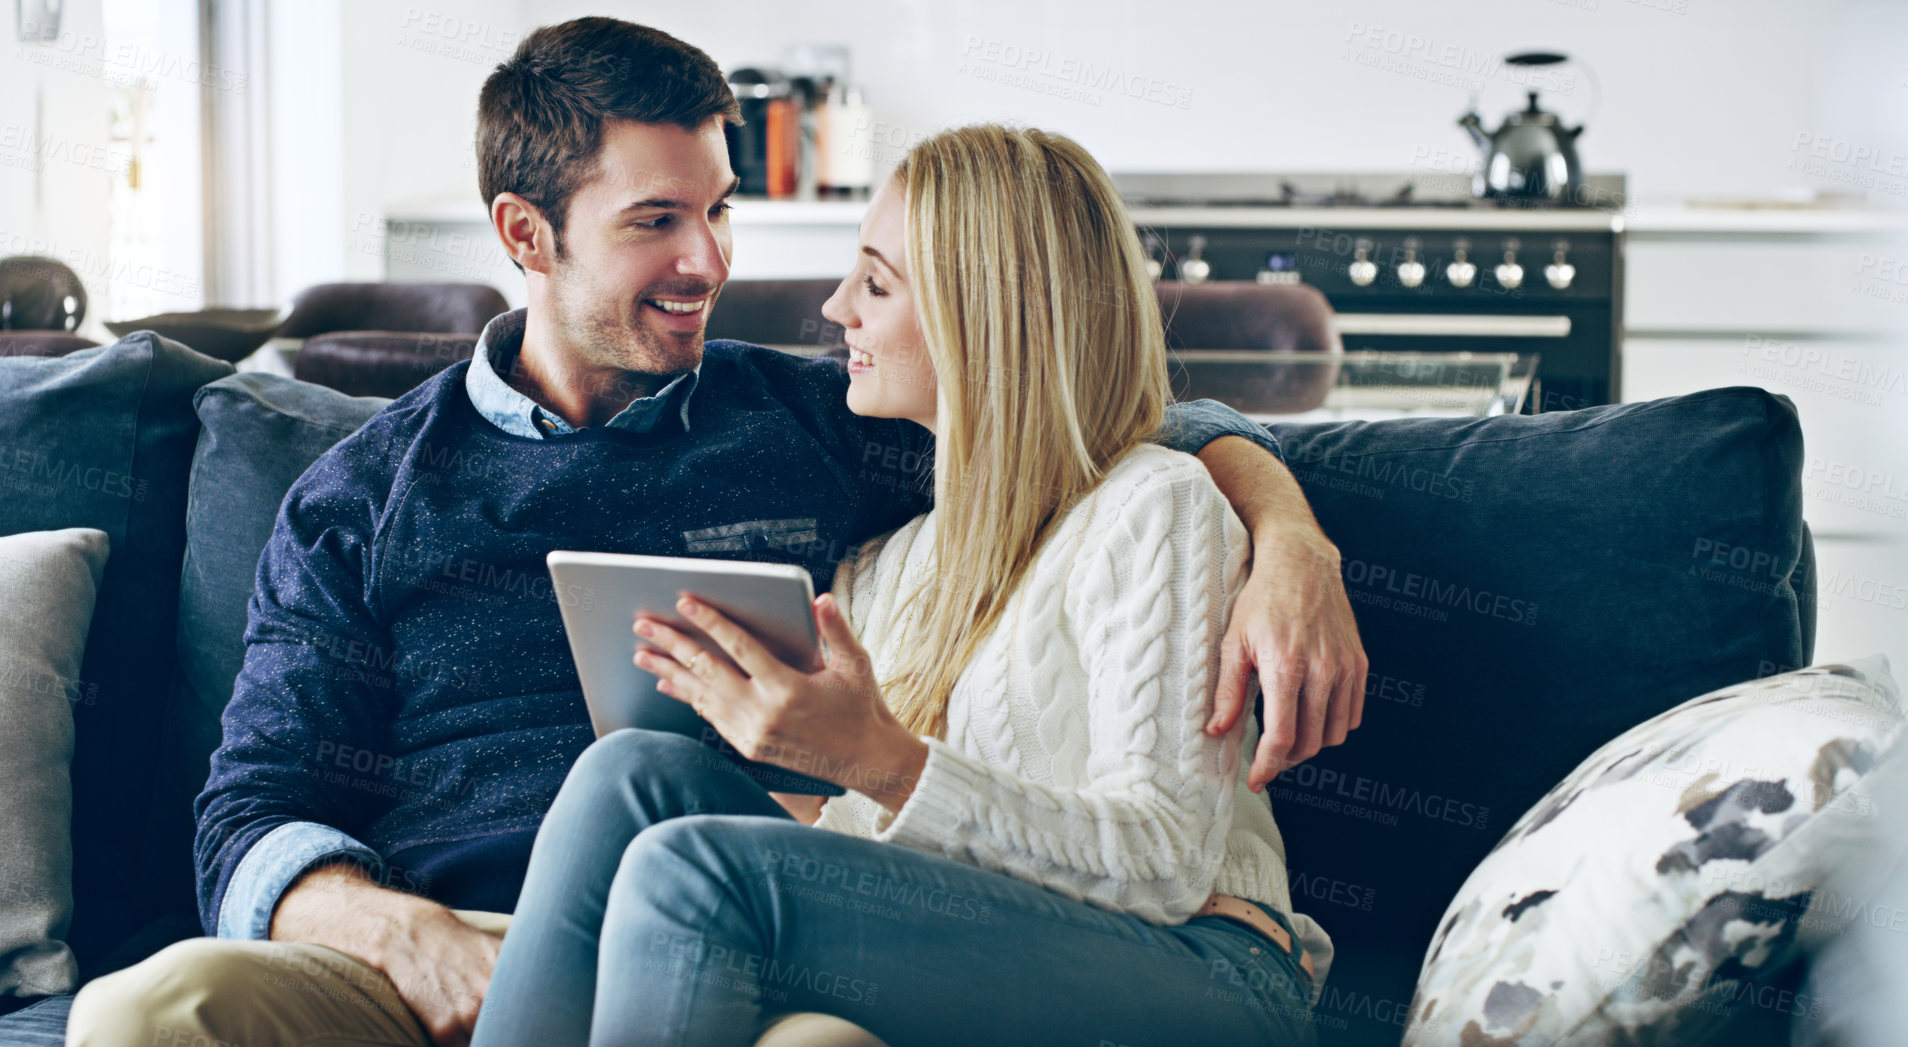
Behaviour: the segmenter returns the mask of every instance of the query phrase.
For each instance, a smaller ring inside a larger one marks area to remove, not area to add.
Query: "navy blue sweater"
[[[802,564],[822,592],[854,545],[926,511],[932,434],[911,422],[857,417],[846,409],[842,366],[737,343],[710,341],[689,409],[690,429],[664,425],[647,434],[602,426],[539,441],[502,432],[476,411],[466,391],[463,361],[397,400],[314,463],[289,491],[260,564],[246,634],[247,651],[206,788],[196,803],[199,905],[207,933],[218,933],[221,902],[245,854],[267,833],[302,822],[334,827],[376,852],[387,883],[414,888],[454,908],[511,911],[520,888],[534,835],[569,766],[594,737],[543,558],[556,548],[666,555],[709,555]],[[1169,444],[1189,451],[1234,426],[1176,411],[1178,434]]]

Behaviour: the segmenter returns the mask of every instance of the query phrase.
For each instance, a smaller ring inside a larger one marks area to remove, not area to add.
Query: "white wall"
[[[485,76],[516,46],[519,12],[515,0],[463,0],[426,7],[369,0],[277,0],[272,5],[266,81],[272,114],[273,281],[279,303],[288,303],[301,290],[319,282],[382,279],[387,236],[382,218],[391,204],[407,200],[458,196],[477,202],[473,145],[477,97]],[[425,260],[438,280],[487,279],[469,260],[433,251]]]
[[[156,218],[152,232],[153,246],[168,279],[146,301],[151,312],[125,307],[115,308],[113,319],[130,318],[170,311],[191,311],[204,307],[204,204],[202,183],[201,84],[185,76],[159,77],[152,83],[155,145],[144,171],[144,193],[162,205],[149,210]],[[192,0],[163,0],[155,14],[152,46],[158,54],[190,60],[198,58],[199,48],[197,20],[182,15]],[[224,80],[212,79],[230,89],[252,90],[252,69],[232,70]]]
[[[109,314],[108,202],[113,171],[122,169],[123,157],[109,154],[108,87],[101,75],[103,31],[100,0],[70,0],[64,6],[60,40],[30,43],[17,41],[11,9],[0,26],[0,134],[0,255],[32,254],[56,257],[77,271],[88,291],[88,322],[81,332],[98,335],[97,318]]]
[[[1567,65],[1549,103],[1574,122],[1590,117],[1580,148],[1591,171],[1627,173],[1640,198],[1764,196],[1798,188],[1860,191],[1861,165],[1809,158],[1807,142],[1899,160],[1908,150],[1908,72],[1890,50],[1908,36],[1908,5],[1890,0],[1388,0],[1187,0],[1171,5],[1125,0],[1088,5],[1077,0],[704,0],[694,5],[662,0],[444,0],[426,7],[331,0],[344,5],[347,58],[344,169],[348,230],[330,236],[353,244],[342,272],[361,279],[378,273],[363,230],[370,217],[425,200],[475,200],[471,139],[476,95],[484,76],[532,28],[588,13],[610,14],[657,25],[705,49],[724,67],[776,62],[790,41],[846,42],[875,113],[881,160],[891,163],[915,139],[948,124],[987,119],[1021,120],[1073,134],[1114,170],[1400,171],[1436,176],[1469,169],[1477,153],[1455,122],[1477,85],[1488,124],[1521,102],[1519,79],[1495,60],[1513,50],[1552,48],[1576,55],[1591,72]],[[516,303],[522,286],[480,225],[454,243],[411,243],[401,272],[493,281]],[[1899,176],[1869,198],[1884,207],[1908,205]]]
[[[692,5],[662,0],[446,0],[426,7],[331,0],[344,10],[344,186],[349,250],[341,273],[363,279],[379,272],[363,231],[371,216],[421,200],[474,200],[474,106],[481,81],[529,29],[584,14],[610,14],[657,25],[705,49],[724,67],[775,62],[790,41],[846,42],[875,113],[882,160],[892,163],[912,140],[949,124],[988,119],[1021,120],[1073,134],[1113,170],[1374,170],[1446,174],[1475,163],[1475,150],[1455,122],[1477,87],[1488,125],[1522,102],[1522,79],[1495,60],[1514,50],[1549,48],[1576,55],[1584,65],[1559,67],[1549,103],[1572,121],[1590,119],[1580,147],[1591,171],[1628,173],[1634,193],[1645,199],[1764,196],[1802,188],[1861,192],[1873,174],[1851,160],[1812,160],[1807,145],[1819,141],[1841,156],[1860,149],[1898,164],[1908,149],[1908,70],[1890,50],[1908,36],[1908,5],[1882,0],[1374,0],[1345,4],[1298,0],[1190,0],[1172,5],[1124,0],[1089,5],[1073,0],[708,0]],[[474,240],[408,246],[415,264],[450,279],[496,279],[506,268],[480,227]],[[1903,171],[1866,196],[1882,206],[1908,206]],[[515,302],[522,290],[511,273],[501,287]]]
[[[1481,83],[1487,120],[1518,103],[1518,86],[1488,63],[1513,48],[1553,47],[1582,57],[1600,80],[1603,98],[1581,145],[1591,170],[1627,172],[1640,196],[1765,194],[1798,184],[1849,190],[1878,175],[1853,160],[1812,161],[1798,140],[1879,155],[1884,167],[1908,151],[1908,76],[1898,46],[1908,35],[1908,6],[1883,0],[1369,0],[1348,4],[1283,0],[1194,0],[1170,6],[1119,0],[1089,6],[1070,0],[892,0],[709,0],[693,5],[657,0],[444,0],[426,5],[359,0],[279,0],[271,6],[270,66],[252,75],[271,100],[274,246],[271,279],[279,301],[322,279],[375,279],[383,273],[380,215],[405,200],[476,198],[472,141],[480,83],[529,28],[588,12],[651,22],[705,48],[724,66],[774,61],[790,40],[847,42],[893,157],[913,138],[954,122],[1014,118],[1075,134],[1112,169],[1438,170],[1471,162],[1471,147],[1452,121],[1468,104],[1467,80]],[[94,262],[95,317],[109,315],[105,271],[107,172],[68,159],[105,143],[106,82],[88,72],[80,40],[100,33],[100,0],[68,0],[62,45],[0,45],[0,233]],[[445,279],[476,278],[489,243],[418,252]],[[198,202],[182,191],[164,236],[173,244],[193,239]],[[1593,91],[1580,77],[1552,101],[1572,120],[1587,114]],[[1884,169],[1876,203],[1901,206],[1908,197]],[[79,145],[36,150],[31,136],[52,133]],[[1106,76],[1156,96],[1135,98],[1104,84]]]
[[[1395,170],[1436,174],[1473,163],[1474,149],[1454,123],[1478,85],[1488,123],[1521,102],[1521,85],[1495,59],[1515,49],[1552,48],[1579,56],[1592,72],[1568,75],[1550,101],[1571,120],[1591,117],[1580,147],[1591,171],[1625,171],[1639,197],[1765,195],[1798,186],[1859,191],[1860,165],[1832,160],[1796,171],[1810,140],[1887,156],[1908,151],[1908,75],[1889,47],[1908,35],[1903,6],[1883,0],[1370,0],[1349,4],[1281,0],[1194,0],[1169,6],[1125,0],[1089,5],[1072,0],[892,0],[707,0],[693,5],[661,0],[448,0],[413,5],[361,0],[320,0],[274,7],[274,107],[295,122],[280,142],[278,285],[283,299],[319,279],[373,279],[382,274],[382,214],[417,200],[475,200],[474,107],[483,80],[530,28],[592,12],[652,23],[704,48],[724,67],[775,61],[788,41],[845,41],[880,124],[874,129],[890,162],[910,141],[947,124],[986,119],[1019,119],[1076,135],[1113,170]],[[447,280],[492,278],[495,246],[479,240],[402,246],[418,264]],[[1882,191],[1873,200],[1900,207],[1905,196]]]
[[[521,30],[515,0],[460,0],[454,3],[411,5],[369,0],[343,0],[343,175],[345,279],[376,279],[382,276],[385,245],[380,222],[390,204],[410,199],[452,197],[479,203],[474,154],[477,100],[484,79],[514,50]],[[432,250],[415,253],[440,281],[481,280],[488,276],[474,256],[500,251],[487,241],[459,250]]]
[[[353,165],[347,150],[345,111],[344,18],[341,0],[306,0],[298,4],[280,3],[271,7],[266,67],[259,78],[270,98],[271,205],[274,217],[272,281],[274,302],[288,303],[302,288],[366,272],[361,265],[354,271],[342,229],[348,230],[345,172]]]
[[[1365,0],[1349,3],[1266,0],[1204,0],[1161,5],[1155,0],[970,0],[966,2],[834,0],[707,0],[693,5],[659,0],[541,0],[521,6],[525,18],[543,24],[585,13],[612,14],[656,25],[702,47],[725,66],[775,60],[790,40],[841,40],[852,45],[857,78],[898,140],[951,123],[1010,117],[1073,134],[1112,169],[1404,170],[1429,163],[1469,162],[1473,149],[1453,121],[1467,106],[1470,82],[1481,84],[1488,125],[1523,98],[1508,76],[1465,72],[1515,49],[1556,49],[1581,58],[1601,83],[1603,98],[1580,145],[1590,170],[1627,172],[1640,195],[1755,194],[1806,180],[1787,170],[1796,136],[1832,113],[1860,121],[1861,94],[1820,92],[1824,29],[1835,28],[1838,46],[1860,45],[1883,83],[1862,82],[1860,92],[1901,91],[1900,33],[1884,35],[1880,17],[1901,5],[1837,0]],[[1159,93],[1186,108],[1103,90],[1072,98],[1050,93],[1079,85],[1064,75],[1087,67],[1161,85]],[[1593,90],[1580,77],[1553,105],[1574,122],[1589,112]],[[1014,73],[1013,58],[1059,75],[1029,75],[1026,86],[999,82]],[[1894,125],[1892,147],[1908,150],[1908,133]],[[1863,73],[1838,58],[1825,63],[1836,73]]]
[[[46,254],[66,262],[80,273],[90,300],[81,333],[99,340],[112,340],[101,321],[200,307],[204,290],[202,250],[197,25],[190,17],[173,17],[184,0],[153,0],[148,11],[118,11],[112,38],[107,37],[105,13],[117,0],[66,0],[57,41],[17,41],[11,8],[0,22],[0,192],[0,254]],[[128,95],[144,107],[152,142],[140,158],[141,198],[161,205],[141,212],[128,193],[115,200],[114,185],[127,179],[131,154],[125,145],[109,145],[113,86],[142,78],[143,86]],[[122,222],[121,241],[143,240],[144,246],[132,252],[113,246],[115,222]]]

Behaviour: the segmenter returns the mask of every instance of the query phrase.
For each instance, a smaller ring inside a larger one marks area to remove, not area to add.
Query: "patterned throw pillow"
[[[1775,991],[1767,982],[1813,943],[1861,917],[1827,885],[1838,866],[1883,846],[1879,805],[1904,794],[1908,750],[1891,752],[1902,731],[1901,699],[1885,658],[1877,655],[1848,664],[1826,664],[1724,688],[1686,702],[1632,729],[1595,752],[1512,827],[1451,902],[1428,951],[1403,1041],[1408,1046],[1696,1043],[1748,1004],[1796,1011],[1810,1001]]]

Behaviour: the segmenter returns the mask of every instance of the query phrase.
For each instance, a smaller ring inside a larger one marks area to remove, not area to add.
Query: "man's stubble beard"
[[[705,331],[679,332],[660,329],[650,324],[641,296],[623,300],[614,295],[598,293],[579,280],[567,279],[560,282],[567,290],[556,295],[560,311],[556,319],[571,347],[588,365],[659,377],[679,374],[695,369],[701,361]],[[713,309],[713,298],[706,309]]]

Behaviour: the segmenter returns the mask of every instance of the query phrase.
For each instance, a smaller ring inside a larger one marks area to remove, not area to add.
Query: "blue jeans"
[[[720,755],[691,738],[624,729],[596,741],[574,765],[538,834],[524,887],[477,1024],[473,1047],[531,1044],[752,1044],[766,1018],[792,1011],[823,1011],[857,1023],[890,1044],[1079,1044],[1083,1047],[1195,1044],[1311,1044],[1310,981],[1293,957],[1251,929],[1216,917],[1165,927],[1079,902],[1023,881],[938,856],[804,826]]]

